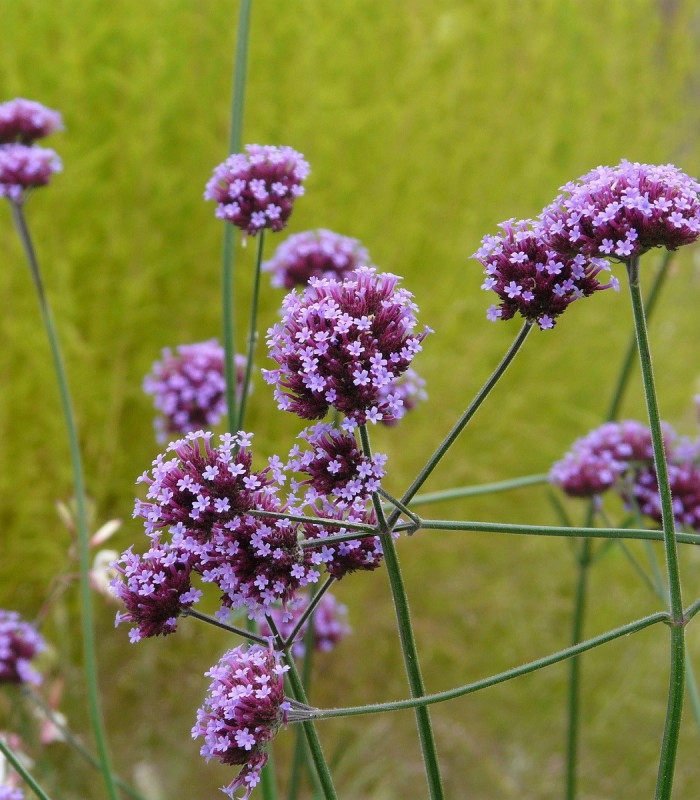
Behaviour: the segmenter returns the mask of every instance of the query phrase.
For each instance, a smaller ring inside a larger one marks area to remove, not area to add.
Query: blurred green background
[[[398,0],[342,2],[258,0],[253,9],[244,141],[291,145],[305,154],[313,170],[287,232],[324,226],[361,239],[380,268],[402,275],[421,308],[421,320],[435,329],[415,365],[427,380],[431,400],[396,429],[375,431],[374,448],[389,453],[389,490],[399,495],[504,353],[520,325],[488,323],[479,265],[468,258],[501,219],[535,216],[563,183],[598,165],[630,160],[676,164],[691,174],[699,174],[700,10],[692,0]],[[115,547],[145,542],[140,524],[130,518],[137,477],[157,454],[150,403],[140,384],[161,348],[220,335],[220,224],[202,198],[203,186],[226,152],[238,3],[231,0],[1,1],[0,98],[31,97],[63,112],[67,130],[46,142],[63,156],[64,172],[26,206],[65,353],[82,437],[88,486],[99,520],[124,519]],[[575,572],[573,549],[566,541],[481,534],[423,532],[399,543],[428,689],[436,692],[516,665],[568,645]],[[72,494],[68,452],[53,374],[28,273],[5,205],[0,207],[0,544],[0,605],[35,617],[57,572],[70,569],[68,535],[54,506]],[[601,421],[630,331],[630,307],[624,293],[605,292],[571,308],[552,332],[534,332],[520,356],[430,482],[429,490],[545,472],[572,442]],[[105,709],[116,765],[125,778],[153,785],[149,798],[216,798],[232,770],[203,762],[188,734],[208,682],[202,674],[232,642],[187,620],[176,637],[130,646],[125,629],[113,630],[114,607],[97,597],[99,649]],[[566,664],[432,709],[448,796],[476,800],[546,800],[563,796]],[[667,634],[655,628],[592,652],[584,661],[580,800],[652,797],[666,702]],[[386,576],[383,571],[349,577],[337,587],[356,634],[317,663],[311,700],[320,705],[346,705],[408,696]],[[416,799],[426,795],[412,713],[328,721],[319,729],[343,798]],[[692,248],[678,255],[651,328],[663,416],[685,433],[696,434],[699,266]],[[658,609],[616,548],[592,572],[587,636]],[[75,590],[54,606],[44,625],[67,683],[62,705],[74,730],[86,731]],[[550,524],[556,521],[545,487],[426,508],[429,516]],[[248,417],[259,459],[289,449],[301,423],[275,410],[270,389],[258,379]],[[60,775],[52,790],[59,800],[103,796],[99,782],[59,743],[50,758]],[[688,711],[682,733],[674,798],[700,797],[700,738]],[[238,304],[242,315],[250,292],[254,247],[238,251]],[[686,599],[699,594],[698,556],[683,550]],[[282,294],[265,286],[260,316],[263,329],[275,321]],[[644,405],[636,390],[625,405],[624,416],[642,418]],[[293,735],[279,734],[276,755],[284,764]],[[688,639],[700,664],[700,636],[692,625]],[[642,262],[646,278],[660,259],[654,252]],[[286,237],[285,233],[267,239],[267,256]]]

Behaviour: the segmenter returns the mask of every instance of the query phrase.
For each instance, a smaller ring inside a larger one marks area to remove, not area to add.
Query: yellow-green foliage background
[[[376,430],[374,448],[390,453],[388,489],[399,494],[502,356],[519,324],[488,324],[480,268],[469,256],[503,218],[535,216],[561,184],[599,164],[630,160],[675,163],[692,174],[700,173],[698,102],[700,15],[693,0],[344,0],[258,0],[253,9],[244,141],[289,144],[305,154],[313,170],[288,232],[325,226],[362,239],[380,268],[402,275],[434,332],[416,366],[427,379],[431,401],[394,430]],[[34,98],[63,111],[67,130],[46,143],[60,152],[66,169],[26,207],[63,345],[82,436],[88,487],[100,520],[123,518],[116,546],[143,545],[141,526],[130,518],[136,478],[158,453],[141,381],[161,348],[220,335],[220,226],[201,194],[212,169],[226,155],[237,5],[231,0],[0,0],[0,96]],[[515,665],[567,645],[575,574],[573,549],[563,540],[425,531],[399,543],[428,689],[436,692]],[[0,208],[0,605],[36,616],[56,570],[66,570],[69,539],[53,507],[72,493],[67,447],[53,374],[27,270],[5,206]],[[601,421],[630,328],[629,300],[607,291],[572,307],[552,332],[534,332],[521,355],[426,488],[435,489],[547,471],[573,440]],[[125,629],[112,630],[114,607],[97,597],[99,650],[105,709],[117,769],[131,781],[150,769],[161,789],[150,798],[215,798],[232,770],[204,764],[188,734],[207,682],[202,674],[232,640],[185,620],[177,636],[129,646]],[[567,666],[562,665],[432,709],[449,797],[476,800],[561,798]],[[581,799],[652,797],[665,708],[668,634],[655,628],[588,654],[584,661]],[[317,664],[311,699],[321,705],[352,704],[407,696],[386,577],[383,571],[349,577],[336,590],[349,608],[355,635]],[[411,712],[327,722],[319,728],[343,798],[418,799],[426,796]],[[663,416],[685,433],[694,434],[700,287],[692,248],[678,255],[651,329]],[[592,572],[587,635],[654,611],[658,606],[615,548]],[[74,729],[87,732],[75,593],[70,591],[46,618],[45,632],[68,679],[63,706]],[[556,520],[544,488],[435,506],[430,515],[547,524]],[[301,423],[275,410],[270,389],[258,380],[248,418],[259,459],[288,450]],[[102,797],[100,785],[62,744],[52,746],[60,780],[47,784],[59,800]],[[700,797],[700,738],[687,711],[680,746],[675,798]],[[249,297],[254,247],[237,252],[239,312]],[[700,592],[697,558],[685,549],[682,563],[688,600]],[[264,286],[261,326],[274,322],[281,294]],[[293,733],[280,733],[277,760],[285,762]],[[644,406],[635,391],[624,412],[640,418]],[[694,626],[689,629],[691,648],[700,663],[700,643]],[[645,281],[659,259],[651,253],[642,263]],[[268,238],[268,256],[286,234]]]

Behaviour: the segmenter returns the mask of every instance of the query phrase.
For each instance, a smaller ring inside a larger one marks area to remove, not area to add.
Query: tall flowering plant
[[[518,315],[524,322],[501,362],[398,498],[384,488],[390,459],[372,449],[373,426],[399,424],[426,392],[413,360],[432,342],[431,329],[418,321],[418,304],[400,277],[373,266],[360,242],[323,229],[290,237],[269,262],[263,262],[265,236],[286,228],[311,167],[290,145],[246,145],[233,138],[230,156],[215,169],[204,193],[227,228],[222,268],[223,346],[214,339],[165,351],[143,383],[160,415],[155,427],[160,438],[174,437],[141,476],[133,516],[143,524],[143,538],[114,561],[111,590],[121,605],[114,622],[128,624],[130,641],[169,636],[191,620],[223,629],[235,642],[205,674],[211,681],[191,731],[203,757],[233,768],[223,793],[248,799],[258,787],[265,800],[278,798],[279,775],[271,757],[272,742],[290,726],[299,730],[287,789],[290,800],[298,796],[299,774],[306,769],[324,800],[338,797],[316,725],[323,719],[413,709],[425,772],[425,790],[432,800],[446,797],[429,707],[570,659],[566,797],[576,797],[580,654],[618,638],[662,623],[670,629],[667,713],[660,749],[656,799],[671,798],[685,683],[695,686],[685,644],[685,629],[700,609],[700,600],[683,605],[678,550],[683,544],[700,544],[700,445],[681,438],[660,421],[642,294],[640,259],[649,249],[689,246],[700,236],[700,184],[675,167],[627,162],[599,168],[566,185],[536,219],[502,222],[500,233],[486,236],[474,256],[485,272],[482,288],[498,296],[485,315],[502,323]],[[422,517],[417,509],[438,498],[420,495],[421,488],[458,439],[531,334],[549,336],[571,304],[620,285],[617,269],[628,282],[648,419],[617,421],[618,398],[626,387],[628,370],[624,368],[608,421],[576,442],[545,478],[528,476],[489,487],[452,488],[441,499],[549,481],[569,496],[588,501],[584,525],[534,526]],[[579,541],[579,583],[571,646],[499,674],[438,693],[427,693],[399,556],[418,531],[469,530],[572,537]],[[71,448],[81,563],[82,632],[89,702],[98,756],[85,755],[101,771],[109,798],[116,800],[118,786],[139,800],[139,794],[113,774],[101,718],[93,631],[89,553],[80,447],[60,351],[25,215],[25,205],[33,189],[46,185],[61,165],[56,155],[33,142],[63,127],[57,113],[24,99],[0,105],[0,194],[8,198],[34,283],[51,347]],[[349,632],[342,609],[329,590],[336,582],[381,569],[387,572],[410,698],[364,706],[322,709],[310,703],[311,659],[334,646]],[[586,576],[598,538],[625,548],[627,539],[663,542],[665,577],[657,564],[652,585],[662,609],[585,641],[581,636]],[[292,289],[281,302],[280,320],[267,330],[267,366],[259,369],[280,410],[300,418],[298,439],[272,454],[255,453],[245,424],[246,402],[256,371],[257,311],[262,270],[273,273],[273,288]],[[44,647],[42,638],[13,612],[0,611],[0,684],[37,684],[41,676],[31,663]],[[236,356],[232,290],[234,281],[232,236],[257,238],[247,353]],[[0,736],[0,752],[40,798],[49,797],[6,739]],[[632,519],[612,528],[603,510],[605,493],[616,493]],[[233,111],[239,137],[243,106],[243,63],[239,59]],[[238,53],[245,53],[248,5],[243,3]],[[212,617],[197,606],[207,595],[219,605]],[[0,790],[13,799],[22,795],[14,780]]]

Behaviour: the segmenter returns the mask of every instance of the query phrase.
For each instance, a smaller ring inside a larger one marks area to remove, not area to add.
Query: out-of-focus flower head
[[[215,338],[204,342],[178,346],[174,354],[170,348],[163,349],[161,360],[154,363],[151,372],[144,379],[143,388],[146,393],[153,395],[154,408],[161,413],[156,418],[154,424],[158,441],[162,443],[168,434],[180,434],[216,426],[226,411],[226,385],[224,365],[225,361],[224,351]],[[235,355],[237,392],[239,399],[245,371],[246,359],[243,355]]]
[[[341,235],[325,229],[320,229],[292,235],[279,245],[272,259],[263,263],[262,269],[272,273],[271,282],[273,286],[291,289],[308,284],[311,277],[341,279],[361,266],[372,266],[368,252],[357,239]]]
[[[430,329],[416,335],[416,306],[409,291],[398,287],[399,277],[386,273],[378,274],[372,268],[359,268],[343,281],[311,278],[309,286],[302,294],[289,293],[283,302],[283,320],[268,330],[269,355],[280,367],[262,371],[266,381],[275,386],[275,397],[281,409],[290,411],[305,419],[321,419],[333,407],[347,416],[346,427],[400,416],[402,409],[401,397],[385,389],[408,368]]]
[[[339,602],[330,592],[325,592],[311,616],[314,648],[324,652],[330,651],[352,631],[347,622],[347,607]],[[267,612],[272,618],[281,636],[285,639],[289,637],[309,605],[310,599],[307,594],[298,596],[287,606],[287,610],[277,607],[272,608]],[[308,628],[308,618],[301,627],[291,649],[292,655],[296,658],[303,658],[305,651],[305,639]],[[265,637],[274,635],[265,618],[260,624],[260,634]]]
[[[172,634],[176,630],[177,618],[199,600],[203,592],[192,588],[190,555],[160,541],[158,535],[153,535],[150,550],[143,557],[132,552],[130,547],[114,565],[118,574],[110,583],[113,593],[125,604],[126,611],[117,613],[115,623],[128,622],[133,625],[128,635],[132,643],[147,637]]]
[[[541,222],[550,246],[565,255],[581,254],[587,257],[608,258],[626,261],[658,246],[672,250],[695,241],[700,234],[700,184],[673,165],[650,165],[624,160],[615,167],[601,166],[562,187],[560,195],[542,212]]]
[[[214,758],[227,765],[243,766],[235,780],[221,790],[231,798],[239,787],[245,790],[242,800],[247,800],[260,779],[260,773],[268,758],[265,745],[273,739],[281,725],[286,722],[289,705],[284,696],[284,674],[290,667],[282,665],[279,656],[270,649],[255,645],[250,647],[240,646],[226,652],[217,664],[205,674],[212,679],[205,701],[197,713],[197,721],[192,730],[193,738],[203,737],[200,753],[208,761]]]
[[[668,463],[669,484],[671,489],[673,514],[676,525],[696,531],[700,531],[700,467],[693,459]],[[636,472],[631,489],[631,495],[634,502],[642,513],[661,524],[662,520],[661,504],[656,471],[652,464]]]
[[[559,461],[554,464],[550,472],[550,481],[559,487],[569,496],[584,497],[597,495],[616,485],[628,471],[653,464],[653,450],[650,431],[647,426],[633,420],[605,423],[574,442],[569,452]],[[676,437],[670,426],[664,426],[664,436],[667,447],[671,447]]]
[[[232,155],[215,169],[204,193],[205,199],[217,202],[216,217],[230,222],[247,234],[254,236],[264,229],[279,231],[285,227],[292,211],[295,199],[304,193],[303,182],[309,173],[309,165],[300,154],[291,147],[250,144],[245,147],[245,153]]]
[[[17,98],[0,104],[0,145],[17,142],[26,145],[32,144],[35,140],[64,129],[61,114],[57,111],[51,109],[38,102],[21,98]]]
[[[41,683],[42,677],[31,665],[32,660],[45,649],[46,645],[43,638],[30,623],[23,621],[17,612],[0,609],[0,684],[18,684],[29,683],[37,685]]]
[[[0,197],[4,196],[16,203],[22,203],[28,190],[48,184],[52,175],[62,169],[61,160],[53,150],[46,148],[13,143],[0,146]]]
[[[483,265],[486,276],[481,288],[494,291],[500,299],[500,303],[489,308],[486,317],[492,321],[510,319],[517,313],[527,320],[537,323],[541,330],[552,328],[557,318],[576,300],[608,288],[618,288],[617,280],[613,278],[604,285],[596,276],[609,266],[603,258],[591,258],[578,254],[569,257],[560,255],[547,241],[539,227],[531,220],[501,222],[502,233],[484,237],[481,248],[472,256]]]

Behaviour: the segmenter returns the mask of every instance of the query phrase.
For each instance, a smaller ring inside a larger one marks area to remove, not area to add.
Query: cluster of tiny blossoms
[[[311,618],[314,649],[324,652],[332,650],[351,630],[346,620],[348,609],[329,592],[325,592],[313,611]],[[278,607],[271,608],[268,613],[274,622],[279,634],[286,640],[293,632],[311,602],[307,593],[299,596],[289,603],[286,610]],[[291,648],[292,655],[297,658],[303,658],[305,651],[305,641],[309,623],[308,618],[301,626]],[[272,638],[273,633],[266,619],[260,624],[260,635]]]
[[[624,160],[616,167],[600,167],[561,188],[561,194],[543,211],[541,218],[551,245],[562,253],[581,253],[589,257],[595,256],[628,260],[658,246],[672,250],[695,241],[700,234],[700,184],[673,165],[647,165]]]
[[[155,419],[154,425],[158,441],[164,442],[167,434],[181,434],[216,426],[226,411],[226,384],[224,370],[225,352],[216,339],[203,342],[178,346],[174,354],[169,347],[163,350],[161,360],[154,363],[151,372],[144,379],[143,388],[146,393],[153,395],[154,408],[161,414]],[[246,360],[243,355],[235,355],[237,389],[239,394],[243,382]]]
[[[231,798],[239,787],[245,790],[242,800],[246,800],[260,780],[260,773],[268,758],[265,746],[275,735],[278,729],[286,720],[289,705],[284,696],[284,674],[290,667],[281,665],[279,657],[270,649],[255,645],[250,647],[240,646],[226,652],[215,666],[205,674],[212,679],[204,705],[197,711],[197,722],[192,731],[193,738],[203,737],[204,741],[200,753],[208,761],[214,758],[227,765],[244,765],[234,781],[221,790]]]
[[[217,203],[216,216],[233,224],[249,235],[254,236],[264,229],[279,231],[284,228],[291,214],[295,199],[304,193],[303,182],[309,173],[309,166],[301,154],[286,145],[281,147],[252,144],[246,146],[246,153],[233,155],[215,169],[212,177],[207,184],[204,197]]]
[[[283,302],[283,320],[268,330],[269,356],[280,365],[278,369],[262,370],[266,381],[275,386],[275,397],[281,409],[290,411],[305,419],[321,419],[331,406],[346,415],[345,426],[396,418],[402,415],[402,398],[390,386],[409,366],[430,329],[416,335],[416,307],[409,292],[398,287],[399,277],[362,267],[342,281],[331,279],[311,279],[309,287],[301,295],[291,291]]]
[[[600,167],[561,188],[561,194],[543,210],[538,219],[503,223],[504,234],[484,237],[482,246],[474,256],[485,268],[486,278],[481,288],[495,290],[501,302],[490,307],[487,315],[490,320],[509,319],[519,312],[526,320],[536,321],[542,329],[553,327],[556,318],[575,300],[618,284],[614,278],[606,285],[599,284],[596,277],[609,258],[627,262],[654,247],[663,247],[672,250],[695,241],[700,234],[700,184],[673,165],[657,166],[623,161],[615,167]]]
[[[41,676],[32,666],[30,662],[40,653],[44,650],[46,646],[43,638],[31,624],[22,620],[17,612],[4,610],[0,610],[0,684],[18,684],[29,683],[37,685],[41,683]]]
[[[23,202],[27,190],[48,184],[53,174],[63,168],[60,159],[53,150],[34,145],[35,140],[62,129],[62,123],[60,114],[36,102],[19,98],[0,104],[0,197],[4,196],[16,203]]]
[[[272,259],[263,263],[262,270],[272,273],[271,282],[273,286],[291,289],[297,286],[306,286],[312,277],[341,279],[361,266],[371,266],[368,252],[357,239],[341,235],[324,229],[301,233],[291,236],[278,247]]]
[[[612,488],[629,508],[637,509],[643,514],[660,523],[662,519],[657,475],[655,470],[651,435],[648,427],[639,422],[627,420],[619,423],[606,423],[575,442],[569,452],[550,470],[550,480],[570,496],[583,497],[595,497]],[[700,531],[700,443],[680,439],[669,425],[663,424],[664,447],[667,460],[674,518],[677,526]]]
[[[493,290],[501,300],[500,304],[491,306],[486,316],[492,321],[510,319],[518,312],[524,319],[536,322],[542,330],[553,327],[557,318],[574,301],[615,285],[614,280],[604,285],[597,278],[598,274],[608,266],[605,260],[585,257],[580,254],[565,258],[549,245],[537,226],[530,220],[518,221],[510,220],[500,224],[503,233],[484,237],[481,247],[473,256],[483,264],[486,276],[482,289]]]

